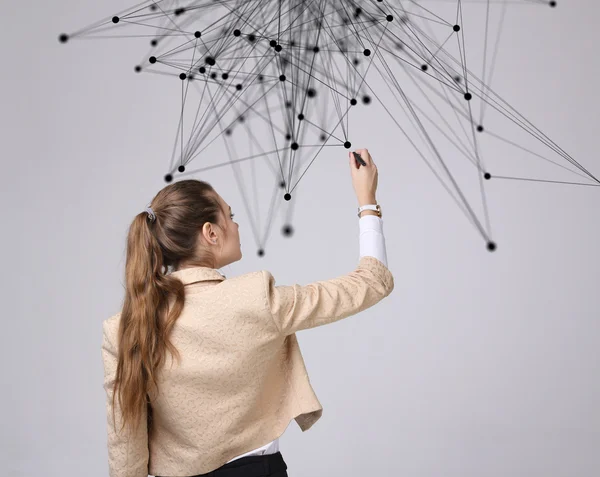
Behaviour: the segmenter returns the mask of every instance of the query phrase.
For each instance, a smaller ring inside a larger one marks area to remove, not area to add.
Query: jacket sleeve
[[[394,287],[392,272],[380,261],[373,256],[363,256],[355,270],[345,275],[325,281],[319,281],[303,286],[296,284],[289,286],[275,286],[275,280],[269,271],[262,270],[268,309],[280,333],[287,336],[298,331],[328,324],[358,313],[373,306],[391,293]]]
[[[129,435],[127,427],[122,428],[121,413],[117,396],[115,400],[115,416],[117,427],[113,421],[113,409],[112,402],[117,363],[116,333],[111,333],[106,322],[103,322],[103,339],[101,351],[104,369],[104,382],[103,386],[106,392],[107,434],[109,477],[148,477],[149,452],[148,447],[147,420],[147,409],[144,408],[142,419],[137,431]]]

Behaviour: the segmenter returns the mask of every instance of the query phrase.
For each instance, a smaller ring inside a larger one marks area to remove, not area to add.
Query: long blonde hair
[[[113,398],[113,423],[115,395],[119,394],[119,402],[124,428],[127,423],[136,428],[141,424],[143,406],[147,406],[149,428],[152,417],[150,402],[147,398],[153,390],[157,390],[156,373],[165,360],[167,350],[180,359],[178,351],[169,340],[170,333],[184,306],[184,286],[180,280],[167,274],[178,267],[184,261],[191,266],[215,267],[215,256],[207,250],[204,257],[195,257],[198,236],[205,223],[209,222],[226,230],[225,214],[211,185],[201,180],[182,180],[169,185],[160,190],[151,203],[156,219],[152,222],[145,210],[135,217],[128,231],[125,273],[125,294],[121,314],[118,335],[118,360]],[[172,298],[174,302],[169,312]]]

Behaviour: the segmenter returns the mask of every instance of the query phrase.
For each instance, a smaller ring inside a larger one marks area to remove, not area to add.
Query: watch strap
[[[368,204],[362,206],[358,208],[358,217],[360,217],[361,212],[365,210],[372,210],[377,212],[377,216],[381,217],[381,208],[379,204]]]

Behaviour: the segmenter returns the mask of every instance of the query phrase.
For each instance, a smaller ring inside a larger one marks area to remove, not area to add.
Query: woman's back
[[[372,256],[364,256],[352,272],[333,279],[304,285],[277,286],[272,275],[265,270],[227,279],[213,268],[195,267],[171,273],[184,283],[186,292],[185,305],[172,331],[171,340],[181,355],[180,363],[169,358],[157,375],[159,392],[150,396],[152,403],[152,423],[148,437],[143,428],[129,441],[127,457],[119,452],[122,442],[109,425],[109,456],[115,468],[127,468],[126,462],[148,462],[148,472],[153,475],[186,475],[206,473],[228,462],[234,457],[259,447],[283,434],[291,420],[295,419],[302,431],[306,431],[321,417],[322,407],[310,383],[295,333],[301,330],[323,325],[351,316],[372,306],[391,293],[394,285],[392,274],[382,262]],[[104,322],[103,357],[108,378],[104,383],[110,398],[112,371],[115,365],[115,343],[120,317],[118,313]]]

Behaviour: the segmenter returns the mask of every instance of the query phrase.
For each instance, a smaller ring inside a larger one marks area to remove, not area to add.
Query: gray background
[[[391,296],[370,310],[331,325],[301,332],[298,337],[314,387],[325,409],[322,419],[304,435],[293,422],[280,441],[290,476],[406,475],[423,477],[512,476],[590,477],[600,475],[600,415],[598,289],[600,189],[513,181],[489,181],[486,187],[497,251],[489,254],[482,239],[395,128],[376,126],[383,112],[374,105],[352,117],[353,147],[369,147],[380,170],[378,199],[383,208],[388,260],[397,285]],[[179,109],[179,90],[131,71],[147,50],[129,42],[92,40],[60,45],[55,38],[128,6],[114,0],[99,2],[4,2],[0,19],[2,52],[1,98],[3,242],[5,273],[3,284],[3,375],[0,467],[4,476],[107,476],[105,395],[100,350],[102,321],[119,310],[123,294],[125,234],[132,219],[163,185]],[[600,175],[597,152],[600,60],[597,1],[561,1],[557,10],[535,5],[509,7],[492,87],[521,113],[593,173]],[[264,258],[258,258],[241,198],[228,166],[196,177],[209,181],[232,205],[240,226],[244,259],[221,270],[227,277],[268,268],[280,284],[304,284],[350,272],[358,261],[358,222],[345,149],[332,147],[317,160],[295,193],[294,239],[279,235],[282,219],[278,218]],[[490,141],[481,147],[491,172],[575,181],[577,177]],[[478,187],[474,170],[460,180],[475,200]],[[536,148],[548,158],[558,158],[521,135],[521,144]],[[481,35],[466,44],[476,53]],[[514,138],[515,127],[495,131]]]

